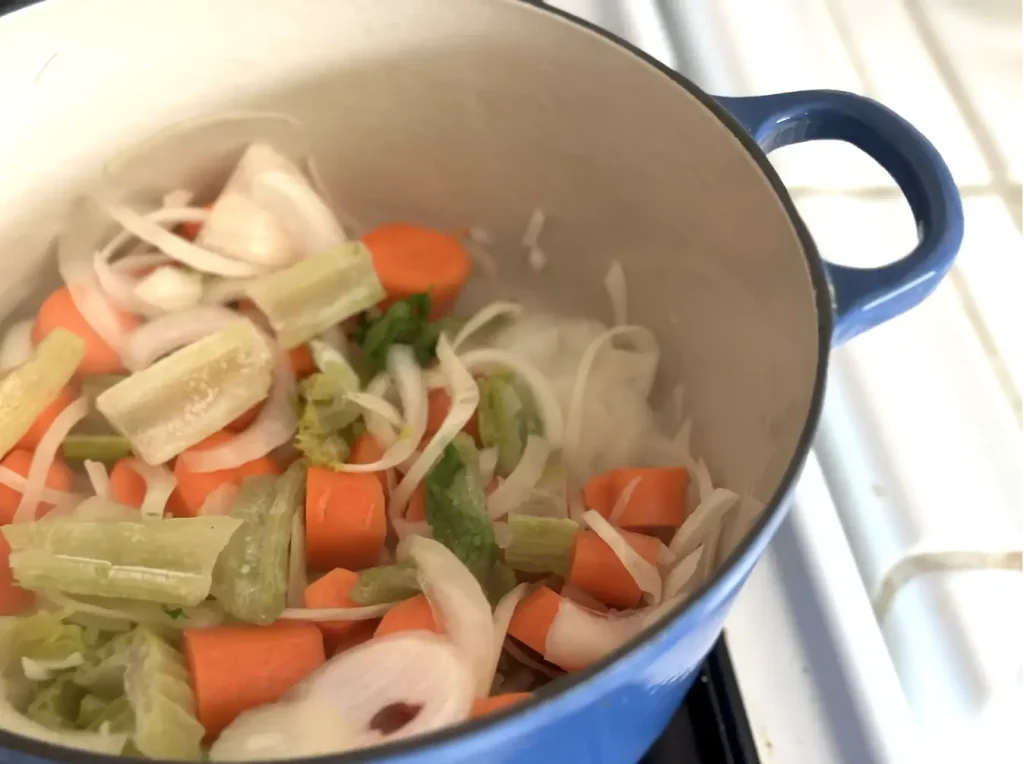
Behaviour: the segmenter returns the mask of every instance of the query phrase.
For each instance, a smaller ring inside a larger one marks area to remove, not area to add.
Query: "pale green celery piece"
[[[133,630],[119,635],[86,657],[86,662],[74,669],[72,679],[75,684],[86,689],[91,693],[107,700],[115,699],[123,693],[124,677],[133,646],[138,636],[138,629]]]
[[[75,726],[80,730],[99,731],[105,724],[111,733],[130,733],[134,728],[134,715],[126,698],[122,695],[113,699],[105,699],[93,694],[87,694],[81,700]]]
[[[178,651],[146,627],[139,627],[124,677],[124,692],[135,719],[132,742],[141,754],[152,759],[198,760],[202,757],[201,744],[206,731],[196,717],[195,697],[189,683],[189,677],[183,657]]]
[[[85,521],[117,521],[142,522],[142,518],[138,510],[103,497],[93,496],[85,499],[76,506],[71,514],[76,520]]]
[[[395,602],[409,598],[419,593],[418,569],[415,563],[410,560],[392,565],[374,567],[361,571],[357,582],[350,591],[348,596],[355,604],[363,606]]]
[[[239,520],[224,515],[192,518],[153,520],[145,522],[95,521],[61,518],[4,526],[2,531],[12,549],[10,564],[14,576],[23,587],[35,590],[53,589],[63,593],[147,600],[170,605],[197,605],[209,595],[213,569],[218,557],[241,524]]]
[[[280,478],[254,477],[245,480],[229,516],[241,521],[242,527],[227,546],[216,565],[212,593],[230,615],[247,622],[265,624],[272,623],[286,606],[289,554],[293,516],[304,506],[306,471],[302,462],[296,462]]]
[[[313,339],[308,344],[315,363],[320,371],[329,375],[338,382],[339,387],[346,393],[357,392],[361,386],[358,374],[344,354],[336,348],[321,339]]]
[[[578,526],[573,520],[561,518],[537,517],[515,514],[508,517],[508,523],[511,539],[504,556],[506,564],[516,570],[533,573],[554,573],[564,576],[568,571]]]
[[[478,412],[479,429],[481,441],[485,447],[494,447],[498,448],[497,473],[503,476],[509,475],[516,467],[522,455],[529,434],[540,434],[542,428],[531,393],[512,373],[501,371],[491,374],[479,381],[480,397]]]
[[[96,434],[76,433],[72,432],[67,435],[62,444],[62,451],[64,459],[71,462],[82,462],[89,460],[111,463],[123,458],[130,457],[133,453],[131,443],[126,437],[116,434]]]
[[[90,645],[86,640],[87,636],[86,631],[81,626],[64,622],[52,613],[40,612],[33,615],[17,618],[14,624],[8,648],[12,657],[19,658],[27,658],[37,661],[61,661],[76,653],[86,655]]]
[[[137,372],[99,395],[96,406],[117,431],[129,439],[138,455],[149,464],[161,464],[218,431],[266,397],[272,384],[273,359],[269,346],[259,330],[248,321],[240,320],[163,358],[144,370]]]
[[[279,344],[287,350],[307,342],[329,328],[379,303],[386,295],[374,269],[370,251],[360,242],[348,242],[341,249],[310,256],[283,270],[253,279],[247,286],[247,294],[267,317],[276,333]]]
[[[24,711],[26,717],[48,728],[57,730],[66,729],[74,729],[79,712],[79,704],[84,694],[83,690],[71,681],[71,674],[62,674],[51,680],[40,685]]]
[[[29,360],[0,379],[0,455],[6,454],[21,438],[46,407],[54,401],[59,393],[73,377],[85,353],[85,343],[76,335],[62,328],[56,328],[38,344]]]

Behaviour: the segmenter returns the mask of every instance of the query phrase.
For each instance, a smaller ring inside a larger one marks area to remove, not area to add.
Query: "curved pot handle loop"
[[[914,307],[934,290],[953,262],[963,237],[963,214],[958,190],[947,166],[932,144],[908,122],[878,102],[849,93],[836,91],[804,91],[765,96],[718,98],[719,103],[750,133],[765,152],[788,145],[817,140],[840,140],[856,146],[878,162],[894,179],[910,205],[917,224],[919,242],[911,253],[892,263],[876,268],[858,268],[826,263],[836,318],[833,343],[839,344]]]

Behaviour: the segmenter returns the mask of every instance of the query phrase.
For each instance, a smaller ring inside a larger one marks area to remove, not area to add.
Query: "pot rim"
[[[522,5],[527,12],[545,13],[599,36],[650,66],[656,73],[670,78],[722,122],[756,163],[777,196],[796,233],[807,264],[815,300],[818,329],[818,352],[814,384],[806,420],[782,479],[756,523],[710,579],[689,598],[664,615],[659,622],[593,665],[546,683],[528,699],[513,706],[460,725],[350,753],[289,759],[290,764],[357,764],[414,755],[430,748],[477,742],[472,740],[487,729],[495,732],[511,718],[561,699],[564,712],[589,704],[578,700],[583,685],[615,668],[624,669],[623,659],[632,658],[631,664],[638,664],[646,651],[655,654],[672,635],[685,622],[692,627],[724,605],[734,596],[788,510],[787,500],[809,455],[823,406],[829,358],[835,320],[830,286],[821,256],[786,187],[757,142],[722,104],[684,75],[666,65],[623,38],[571,13],[536,0],[501,0]],[[153,760],[121,755],[109,755],[73,749],[17,735],[0,728],[0,748],[45,759],[55,758],[68,764],[114,764],[118,762],[145,763]],[[29,12],[40,3],[16,9],[12,15]],[[494,743],[504,743],[500,734],[493,735]],[[253,764],[262,764],[265,760],[252,760]],[[610,673],[603,678],[614,679]]]

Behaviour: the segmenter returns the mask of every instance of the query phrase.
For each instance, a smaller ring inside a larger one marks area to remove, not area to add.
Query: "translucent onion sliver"
[[[360,621],[381,618],[395,603],[384,603],[375,605],[345,608],[286,608],[278,617],[285,620],[308,621]]]
[[[95,495],[101,498],[109,498],[110,494],[110,480],[105,465],[101,462],[90,460],[85,460],[83,465]]]
[[[456,334],[452,342],[452,348],[456,351],[474,334],[493,321],[506,317],[515,318],[523,314],[523,307],[519,303],[504,301],[495,301],[485,306],[470,318]]]
[[[727,489],[717,488],[701,501],[676,532],[669,545],[670,551],[678,561],[699,546],[716,523],[720,523],[739,501],[739,495]]]
[[[167,503],[177,484],[177,480],[168,468],[160,465],[150,465],[140,459],[132,459],[129,466],[146,482],[146,492],[139,512],[146,519],[159,519],[163,517]]]
[[[656,566],[645,559],[630,545],[623,535],[596,510],[588,510],[582,514],[582,521],[605,541],[644,593],[649,596],[650,604],[658,604],[662,598],[662,579]]]
[[[34,452],[22,495],[13,517],[13,523],[28,522],[34,520],[45,485],[46,478],[62,443],[71,429],[89,413],[90,407],[89,401],[84,397],[80,397],[66,407],[53,421],[41,439]]]
[[[529,435],[523,453],[516,467],[508,476],[490,495],[487,500],[488,514],[492,520],[499,519],[521,505],[527,500],[545,472],[550,449],[546,440],[540,436]]]

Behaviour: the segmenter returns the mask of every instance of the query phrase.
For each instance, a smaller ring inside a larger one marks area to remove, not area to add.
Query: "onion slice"
[[[235,484],[226,483],[217,487],[207,495],[197,513],[198,516],[215,516],[228,514],[231,510],[237,497],[239,488]]]
[[[499,519],[521,505],[527,500],[545,472],[550,449],[545,439],[535,435],[529,435],[522,455],[516,467],[500,485],[489,496],[487,502],[488,514],[492,520]]]
[[[109,498],[110,494],[110,483],[108,474],[105,465],[101,462],[90,460],[85,460],[83,465],[95,495],[101,498]]]
[[[517,585],[500,600],[495,609],[493,616],[494,639],[492,660],[488,684],[489,688],[493,683],[504,644],[506,640],[510,623],[515,610],[529,589],[529,584],[522,583]]]
[[[645,559],[630,545],[623,535],[596,510],[588,510],[582,514],[582,521],[605,541],[644,593],[649,595],[650,604],[658,604],[662,597],[662,580],[656,566]]]
[[[466,566],[446,547],[437,541],[412,534],[399,544],[399,560],[410,559],[417,564],[419,585],[431,605],[438,613],[446,634],[450,637],[461,655],[465,657],[471,666],[476,698],[487,697],[493,679],[494,663],[495,628],[489,602],[480,584]]]
[[[695,478],[698,488],[698,493],[700,501],[705,501],[713,493],[714,488],[709,469],[703,458],[696,460]]]
[[[277,170],[257,175],[252,181],[251,196],[254,201],[272,214],[282,225],[296,245],[299,252],[306,256],[332,251],[346,242],[346,236],[330,208],[298,171],[293,174]]]
[[[26,479],[24,490],[13,517],[13,523],[22,523],[34,520],[45,485],[46,478],[63,441],[71,429],[89,413],[90,405],[87,398],[80,397],[66,407],[52,422],[35,449]]]
[[[150,465],[140,459],[133,458],[128,465],[146,482],[146,493],[139,511],[142,517],[149,519],[159,519],[163,517],[167,503],[177,484],[177,480],[168,468],[160,465]]]
[[[456,334],[452,342],[452,348],[456,351],[473,335],[492,322],[504,317],[516,318],[522,315],[524,309],[519,303],[506,301],[495,301],[485,306],[470,318]]]
[[[397,603],[384,603],[374,605],[343,608],[286,608],[278,617],[285,620],[306,621],[360,621],[380,618]]]
[[[525,248],[529,249],[537,246],[540,235],[544,227],[546,220],[546,215],[542,209],[536,208],[532,212],[520,244]]]
[[[716,488],[703,499],[675,533],[669,545],[669,549],[676,559],[681,559],[690,553],[702,543],[705,537],[739,502],[740,496],[734,492],[723,488]]]
[[[364,392],[349,393],[346,398],[356,404],[366,412],[376,415],[395,428],[401,428],[403,424],[403,417],[396,407],[384,398],[380,396]]]
[[[32,335],[35,321],[31,319],[25,319],[14,324],[7,331],[0,346],[0,374],[4,374],[25,363],[31,358],[34,346]]]
[[[624,487],[610,513],[608,519],[610,523],[615,524],[620,520],[622,515],[628,506],[633,493],[641,481],[640,477],[634,478]]]
[[[0,465],[0,484],[8,487],[20,494],[24,492],[27,482],[25,477],[5,466]],[[54,505],[63,505],[79,500],[79,495],[46,487],[42,491],[40,497],[41,502]]]
[[[161,357],[243,319],[237,312],[214,306],[198,306],[186,311],[166,315],[142,325],[126,337],[122,353],[122,359],[128,368],[137,370],[146,368]]]
[[[612,309],[613,321],[614,326],[624,326],[627,322],[627,288],[625,276],[622,265],[619,261],[615,259],[610,266],[604,278],[604,283],[610,299]]]
[[[681,593],[688,593],[693,588],[690,583],[699,584],[700,580],[694,580],[694,576],[698,571],[704,549],[703,545],[698,547],[681,559],[666,575],[664,581],[664,594],[666,598],[671,598]]]
[[[496,447],[485,448],[480,450],[478,458],[478,462],[482,484],[486,486],[490,483],[494,476],[497,467],[498,451]]]

